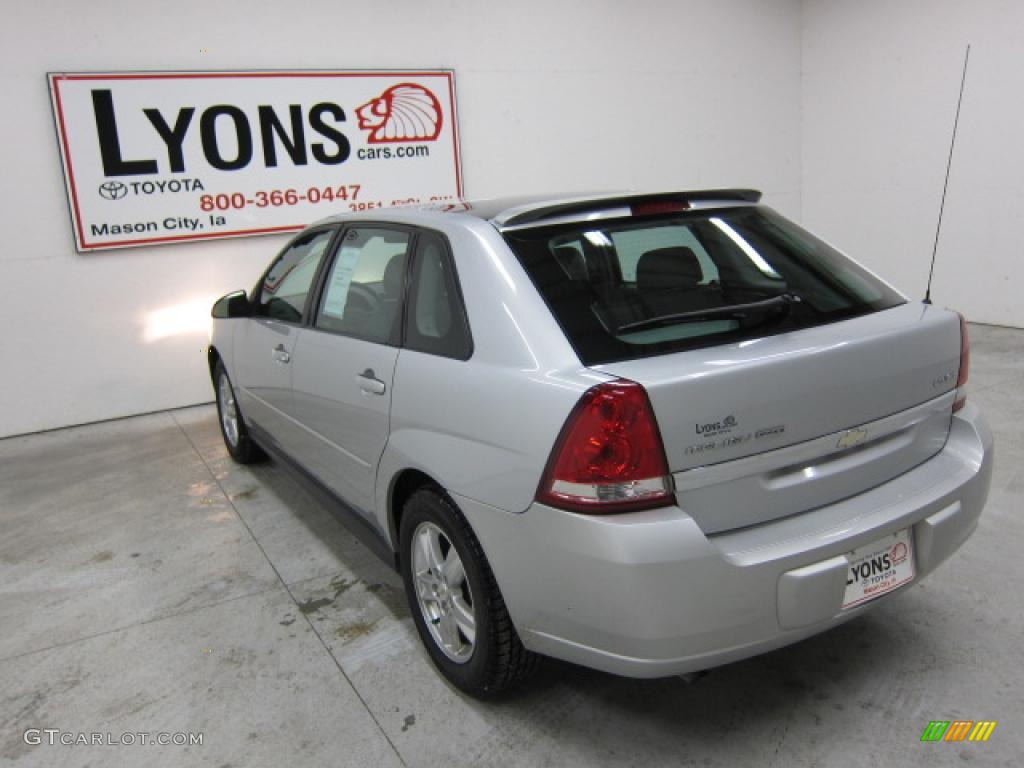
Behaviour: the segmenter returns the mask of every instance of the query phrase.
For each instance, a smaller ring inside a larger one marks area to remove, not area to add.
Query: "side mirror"
[[[235,318],[242,318],[252,316],[251,307],[245,291],[241,290],[227,294],[217,300],[212,307],[211,316],[218,319]]]

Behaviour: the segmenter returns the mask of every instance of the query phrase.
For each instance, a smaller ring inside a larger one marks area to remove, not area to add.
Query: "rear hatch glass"
[[[506,231],[503,235],[526,269],[585,366],[596,365],[752,339],[855,317],[902,304],[904,299],[885,284],[811,234],[765,206],[740,206],[680,212],[667,215],[581,221]]]

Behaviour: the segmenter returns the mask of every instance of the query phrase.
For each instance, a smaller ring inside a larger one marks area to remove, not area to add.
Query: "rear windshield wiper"
[[[753,315],[781,310],[785,315],[794,304],[800,303],[801,299],[793,293],[784,293],[764,300],[748,303],[729,305],[679,313],[667,314],[625,324],[615,328],[614,334],[646,330],[676,324],[725,319],[743,320]]]

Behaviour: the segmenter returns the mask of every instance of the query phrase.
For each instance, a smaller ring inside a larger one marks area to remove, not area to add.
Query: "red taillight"
[[[956,412],[963,408],[966,403],[967,394],[964,388],[968,380],[970,355],[969,352],[969,342],[967,322],[965,317],[960,313],[960,336],[961,342],[959,372],[956,383],[957,393],[952,410]]]
[[[538,490],[537,501],[560,508],[589,513],[623,512],[663,506],[671,501],[671,483],[662,442],[650,402],[643,387],[635,382],[620,379],[595,386],[585,393],[570,415],[556,442]]]

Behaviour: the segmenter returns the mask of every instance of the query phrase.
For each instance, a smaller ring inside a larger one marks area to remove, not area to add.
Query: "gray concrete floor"
[[[935,574],[899,598],[832,632],[767,655],[715,670],[696,682],[626,680],[551,661],[532,682],[503,701],[482,703],[459,696],[436,676],[417,640],[398,580],[272,462],[247,469],[232,464],[222,446],[212,405],[0,441],[0,764],[106,766],[484,766],[641,765],[734,766],[1021,765],[1024,704],[1024,331],[974,326],[970,399],[983,405],[997,435],[997,464],[990,502],[974,537]],[[29,727],[77,733],[203,733],[202,746],[33,746],[22,739]],[[923,744],[918,739],[929,720],[997,720],[988,743]]]

